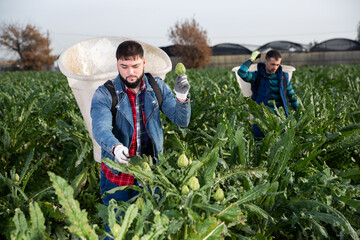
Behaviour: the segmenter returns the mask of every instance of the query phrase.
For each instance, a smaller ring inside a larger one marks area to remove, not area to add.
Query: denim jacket
[[[108,158],[114,160],[113,149],[117,144],[122,144],[129,149],[134,131],[134,122],[129,99],[125,91],[124,85],[119,76],[112,80],[118,100],[117,108],[116,121],[118,131],[114,134],[112,131],[112,114],[111,110],[112,102],[112,98],[110,93],[104,85],[99,86],[95,92],[92,99],[90,112],[92,120],[92,130],[93,136],[96,141],[101,147],[101,158]],[[145,117],[146,121],[145,128],[152,142],[155,158],[157,158],[159,152],[163,152],[163,131],[160,116],[159,105],[154,92],[145,75],[144,75],[146,87],[144,99],[145,109]],[[182,103],[177,100],[171,90],[160,77],[155,77],[155,80],[158,84],[163,97],[163,102],[160,110],[176,125],[182,127],[187,127],[190,121],[191,111],[189,94],[187,101]],[[115,175],[118,171],[110,168]]]

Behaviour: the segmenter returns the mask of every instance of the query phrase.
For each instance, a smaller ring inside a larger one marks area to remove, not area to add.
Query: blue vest
[[[257,104],[263,103],[266,105],[268,104],[270,87],[270,83],[265,69],[265,65],[263,62],[259,62],[257,68],[258,66],[258,71],[254,73],[256,74],[260,74],[261,78],[260,79],[258,89],[257,87],[256,99],[255,98],[254,93],[252,96],[252,100],[256,101]],[[288,115],[287,100],[285,94],[285,90],[283,84],[283,79],[282,68],[280,65],[276,73],[279,80],[280,81],[278,81],[282,103],[283,106],[286,114],[287,117]],[[255,84],[251,84],[251,89],[253,93],[256,91],[256,88]],[[288,80],[288,73],[285,72],[285,75]]]
[[[257,102],[255,103],[259,104],[264,103],[264,105],[268,105],[270,87],[270,83],[265,69],[265,65],[263,62],[259,62],[257,67],[258,71],[254,74],[260,74],[260,80],[258,84],[256,95],[256,100],[255,98],[255,94],[252,95],[252,100]],[[276,73],[279,80],[278,82],[279,84],[280,94],[282,102],[286,115],[287,117],[288,115],[287,102],[286,98],[283,83],[283,79],[282,68],[280,65]],[[255,123],[253,126],[253,131],[254,137],[258,138],[259,137],[264,137],[264,135],[260,129]],[[254,94],[256,90],[256,88],[255,83],[251,85],[251,89]],[[285,75],[288,80],[288,73],[285,72]]]

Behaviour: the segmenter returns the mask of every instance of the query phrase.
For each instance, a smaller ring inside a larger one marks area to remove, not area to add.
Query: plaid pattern
[[[137,140],[137,135],[139,126],[138,125],[138,106],[137,95],[131,90],[125,86],[126,88],[126,92],[128,96],[130,103],[134,121],[134,131],[131,143],[129,150],[129,156],[135,156],[138,143]]]
[[[114,175],[108,167],[102,162],[101,165],[102,170],[109,181],[119,186],[134,185],[134,178],[132,175],[124,173],[118,173],[118,175]]]
[[[145,122],[144,99],[144,93],[146,89],[145,80],[143,80],[141,84],[140,91],[136,94],[130,89],[125,86],[126,92],[128,96],[130,103],[132,111],[134,122],[135,127],[134,128],[134,132],[129,150],[129,156],[141,155],[141,154],[145,153],[143,149],[147,149],[147,143],[149,142],[149,138],[145,130]],[[118,175],[114,175],[111,170],[107,168],[105,164],[102,163],[101,166],[104,173],[107,179],[113,183],[119,186],[132,185],[134,184],[134,178],[132,175],[124,173],[119,173]]]
[[[143,150],[146,149],[149,138],[146,132],[145,125],[145,118],[144,101],[145,91],[146,89],[145,82],[144,80],[141,86],[141,90],[137,94],[133,93],[130,89],[126,88],[126,91],[128,95],[131,106],[135,125],[133,138],[132,143],[129,150],[129,156],[136,156],[134,155],[140,156],[147,153]]]

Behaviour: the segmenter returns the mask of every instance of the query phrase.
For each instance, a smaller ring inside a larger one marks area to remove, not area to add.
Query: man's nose
[[[127,76],[128,75],[133,75],[134,71],[134,69],[130,67],[131,68],[128,68]]]

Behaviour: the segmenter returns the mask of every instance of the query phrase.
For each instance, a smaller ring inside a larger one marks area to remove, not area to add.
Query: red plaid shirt
[[[129,99],[132,111],[134,122],[134,132],[129,150],[129,157],[134,156],[136,155],[137,145],[137,117],[136,100],[137,94],[135,93],[125,85],[124,86]],[[108,167],[103,163],[101,163],[101,167],[107,179],[111,182],[119,186],[133,185],[134,183],[134,178],[132,175],[124,173],[120,173],[120,172],[116,175],[114,175]],[[142,92],[146,90],[145,80],[143,80],[140,89]],[[145,114],[143,111],[139,113],[143,115],[143,120],[145,123]]]

